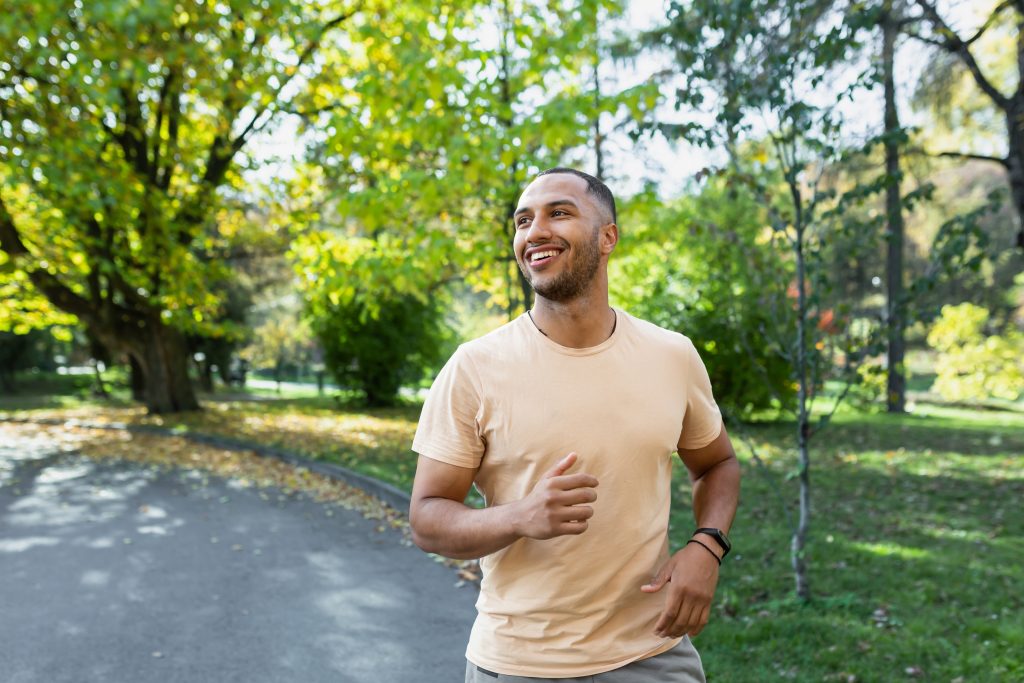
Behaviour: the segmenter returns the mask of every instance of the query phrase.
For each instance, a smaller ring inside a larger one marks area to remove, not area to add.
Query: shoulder
[[[514,351],[523,348],[524,342],[523,315],[475,339],[462,343],[456,351],[456,355],[461,355],[464,360],[473,363],[499,358],[506,357]]]
[[[664,328],[646,320],[634,316],[624,311],[620,311],[627,319],[638,338],[647,343],[675,352],[685,354],[692,353],[695,348],[693,343],[689,337],[680,332]]]

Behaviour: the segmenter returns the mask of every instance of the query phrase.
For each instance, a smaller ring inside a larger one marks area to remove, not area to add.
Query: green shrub
[[[968,303],[943,306],[941,315],[928,334],[927,343],[937,351],[936,378],[932,388],[944,398],[953,401],[995,398],[1015,400],[1024,392],[1024,334],[1012,327],[1005,335],[985,335],[985,329],[989,319],[989,312],[984,308]]]
[[[329,302],[318,308],[318,315],[311,320],[313,330],[324,350],[324,362],[339,385],[363,391],[368,406],[388,406],[397,404],[400,387],[416,384],[445,354],[450,333],[443,323],[443,313],[436,304],[422,301],[410,295],[397,295],[391,298],[376,301],[375,311],[371,311],[359,300],[335,303]]]
[[[659,202],[625,207],[624,224],[629,225],[616,255],[610,260],[612,299],[633,314],[665,328],[680,332],[691,338],[708,368],[717,401],[727,413],[743,417],[756,411],[791,404],[795,392],[791,366],[779,346],[776,331],[795,328],[796,308],[777,285],[791,280],[790,266],[776,258],[764,242],[765,221],[763,212],[745,192],[711,182],[698,197],[687,197],[668,205]]]

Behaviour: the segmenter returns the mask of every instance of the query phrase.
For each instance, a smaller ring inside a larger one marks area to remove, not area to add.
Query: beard
[[[520,269],[536,294],[549,300],[562,303],[570,301],[584,293],[596,275],[600,263],[599,230],[595,228],[592,239],[582,243],[573,251],[571,263],[553,278],[543,279],[543,275],[538,275],[537,282],[526,265],[519,263]]]

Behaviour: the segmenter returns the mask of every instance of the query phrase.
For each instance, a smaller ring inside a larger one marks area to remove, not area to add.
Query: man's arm
[[[655,626],[655,633],[661,637],[697,636],[707,623],[712,600],[718,579],[718,571],[723,552],[713,537],[701,534],[693,537],[706,547],[693,543],[685,545],[660,568],[652,582],[640,588],[645,592],[656,592],[668,585],[664,609]],[[738,504],[740,484],[740,471],[731,442],[723,424],[719,436],[706,446],[695,449],[678,449],[679,455],[688,469],[693,489],[693,510],[698,527],[717,528],[727,533],[731,526]]]
[[[463,503],[477,470],[454,466],[421,455],[418,461],[410,507],[410,521],[414,541],[421,549],[456,559],[474,559],[493,553],[524,537],[544,539],[565,535],[576,535],[585,532],[594,509],[588,505],[596,500],[597,479],[586,473],[564,474],[577,460],[576,453],[570,453],[545,474],[526,498],[508,504],[479,509],[470,508]]]
[[[717,528],[728,534],[738,505],[740,486],[740,470],[731,441],[723,424],[720,435],[708,445],[697,449],[679,449],[678,453],[687,468],[692,486],[694,515],[698,528],[705,527]],[[718,549],[717,543],[712,536],[698,535],[698,539]]]

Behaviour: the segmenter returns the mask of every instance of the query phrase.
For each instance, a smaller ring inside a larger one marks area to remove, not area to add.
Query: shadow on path
[[[464,646],[474,615],[475,587],[455,588],[456,574],[403,542],[400,534],[341,507],[316,502],[304,494],[286,495],[275,489],[256,490],[201,473],[119,462],[98,462],[54,447],[41,438],[18,439],[11,427],[0,441],[0,581],[0,665],[5,683],[208,681],[399,682],[447,683],[462,679]]]

